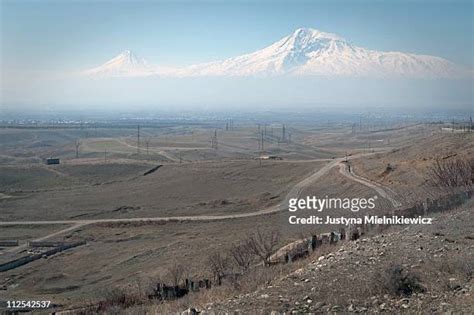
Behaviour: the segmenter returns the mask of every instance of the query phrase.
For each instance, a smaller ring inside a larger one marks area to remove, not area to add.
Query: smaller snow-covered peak
[[[142,76],[153,75],[156,70],[154,66],[148,64],[148,63],[145,59],[137,57],[131,50],[126,50],[121,53],[115,57],[106,62],[102,65],[98,67],[85,71],[84,74],[88,76],[101,77],[109,77],[132,76]]]
[[[122,59],[132,62],[138,60],[138,59],[134,53],[133,54],[132,50],[125,50],[116,57],[124,58]]]
[[[107,62],[106,64],[111,64],[132,65],[146,65],[147,63],[145,59],[141,58],[139,58],[134,54],[132,50],[126,50],[121,53],[112,59]]]
[[[135,54],[132,50],[126,50],[124,51],[120,54],[118,55],[128,59],[129,60],[138,60],[137,56]]]

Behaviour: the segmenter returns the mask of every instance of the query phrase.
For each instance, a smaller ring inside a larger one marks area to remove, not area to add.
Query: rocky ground
[[[434,216],[433,225],[393,227],[381,233],[366,236],[354,242],[345,242],[332,253],[322,256],[315,255],[309,258],[306,266],[253,293],[236,296],[223,302],[210,304],[201,310],[201,314],[227,313],[253,314],[258,313],[270,314],[343,312],[394,313],[459,313],[472,314],[474,310],[473,276],[474,266],[474,224],[473,217],[474,201],[458,209]]]

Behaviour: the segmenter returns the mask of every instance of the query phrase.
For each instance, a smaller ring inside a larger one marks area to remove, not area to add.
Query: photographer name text
[[[300,224],[305,225],[328,225],[357,225],[366,224],[389,225],[423,225],[432,224],[432,218],[420,216],[416,217],[409,217],[393,215],[367,215],[360,217],[330,216],[329,215],[323,216],[316,215],[302,216],[297,216],[295,212],[302,210],[309,210],[317,212],[319,214],[324,211],[329,209],[336,210],[346,210],[355,214],[361,210],[371,210],[375,209],[378,196],[370,198],[330,198],[327,196],[320,198],[313,196],[304,198],[293,198],[289,200],[289,211],[292,215],[289,216],[288,220],[291,225],[296,225]]]

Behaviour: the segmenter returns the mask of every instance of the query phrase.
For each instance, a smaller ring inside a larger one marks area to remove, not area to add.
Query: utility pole
[[[137,154],[140,154],[140,125],[138,125],[137,128]]]
[[[148,156],[149,154],[149,146],[150,138],[148,137],[145,141],[146,145],[146,150]]]
[[[79,148],[81,144],[82,143],[78,140],[76,140],[75,145],[76,158],[80,157],[79,156]]]
[[[211,147],[216,150],[217,150],[218,145],[217,140],[217,129],[215,129],[214,134],[213,138],[212,136],[211,139]]]
[[[283,123],[282,130],[282,141],[284,142],[286,139],[286,133],[285,126]]]
[[[470,120],[469,133],[473,132],[472,131],[472,116],[470,116]]]
[[[216,128],[214,133],[215,145],[215,149],[216,151],[218,147],[217,136],[217,130]]]
[[[262,154],[264,150],[264,132],[265,131],[261,130],[260,147],[260,151],[258,159],[259,159],[259,165],[261,168],[262,164]]]

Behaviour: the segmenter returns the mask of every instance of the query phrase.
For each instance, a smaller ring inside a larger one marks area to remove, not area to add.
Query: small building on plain
[[[283,158],[279,156],[273,155],[264,155],[259,157],[256,159],[265,160],[283,160]]]
[[[46,160],[46,164],[49,165],[61,164],[60,163],[60,159],[58,158],[49,158]]]

